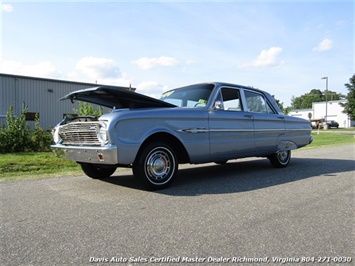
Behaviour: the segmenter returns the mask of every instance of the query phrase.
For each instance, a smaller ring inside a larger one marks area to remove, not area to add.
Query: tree
[[[328,101],[335,100],[340,100],[346,98],[343,94],[335,92],[330,90],[326,91],[322,91],[318,89],[312,89],[310,92],[298,97],[292,97],[291,102],[293,109],[308,109],[312,108],[312,103],[315,102],[322,102],[328,100]]]
[[[349,83],[344,84],[348,89],[349,92],[348,93],[346,97],[347,101],[348,102],[341,105],[344,107],[344,111],[342,112],[348,114],[351,120],[355,120],[355,74],[349,79]]]
[[[276,99],[275,95],[272,95],[272,96],[277,104],[281,110],[281,111],[285,113],[285,109],[283,105],[283,101],[282,103],[279,99]]]

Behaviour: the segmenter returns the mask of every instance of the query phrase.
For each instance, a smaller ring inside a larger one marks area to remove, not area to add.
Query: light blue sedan
[[[80,164],[85,174],[93,178],[106,178],[112,175],[118,167],[131,167],[134,174],[146,189],[160,189],[168,187],[177,175],[178,165],[184,163],[197,164],[211,162],[223,164],[232,159],[248,157],[267,157],[275,168],[285,167],[289,164],[292,150],[305,146],[312,142],[310,121],[283,114],[271,95],[266,92],[253,88],[234,84],[214,82],[198,84],[175,89],[163,93],[160,100],[131,91],[127,88],[103,86],[76,91],[64,96],[61,100],[69,99],[89,102],[112,108],[112,112],[97,118],[93,116],[66,118],[53,129],[53,136],[55,144],[51,146],[55,151]]]

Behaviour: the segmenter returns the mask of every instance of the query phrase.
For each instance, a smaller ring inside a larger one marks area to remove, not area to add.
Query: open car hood
[[[61,98],[60,100],[64,100],[69,99],[73,102],[75,100],[87,102],[103,106],[114,109],[125,108],[146,108],[169,107],[176,107],[175,105],[141,94],[131,91],[130,91],[128,87],[119,87],[101,86],[90,88],[75,91],[68,94]]]

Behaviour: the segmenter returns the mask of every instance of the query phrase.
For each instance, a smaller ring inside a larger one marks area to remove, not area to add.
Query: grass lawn
[[[0,180],[11,180],[27,178],[45,177],[50,176],[71,175],[82,174],[80,166],[76,163],[65,159],[56,157],[52,152],[30,152],[26,153],[18,153],[0,154],[0,171],[1,175]]]
[[[54,176],[73,175],[83,175],[80,166],[76,163],[63,158],[59,158],[50,152],[38,152],[36,153],[20,153],[0,154],[0,180],[12,180],[28,178],[41,178]],[[340,134],[342,130],[333,130],[321,131],[318,135],[316,130],[311,132],[314,139],[313,143],[301,149],[310,149],[338,145],[355,144],[355,131],[351,132],[348,129],[348,134]]]
[[[312,131],[312,135],[314,139],[312,143],[309,145],[303,148],[304,149],[317,148],[327,146],[341,145],[346,144],[355,143],[355,131],[351,131],[354,133],[349,132],[348,134],[341,134],[342,130],[338,130],[332,131],[334,130],[322,131],[322,129],[318,135],[317,131]]]

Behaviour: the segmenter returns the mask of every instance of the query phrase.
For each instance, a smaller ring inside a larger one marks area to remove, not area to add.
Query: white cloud
[[[312,50],[314,51],[321,52],[329,50],[333,47],[333,41],[330,39],[325,39],[321,41],[318,45],[319,46],[314,47]]]
[[[137,65],[139,68],[147,70],[157,66],[174,66],[178,64],[179,63],[177,59],[170,57],[163,56],[159,57],[155,57],[151,58],[145,57],[139,59],[135,61],[132,62]]]
[[[284,63],[282,62],[284,61],[278,62],[277,59],[278,55],[282,52],[282,48],[280,47],[271,47],[270,49],[266,50],[262,50],[258,57],[254,61],[241,65],[241,67],[259,67],[272,66],[276,66]]]
[[[187,60],[184,62],[188,65],[196,64],[196,61],[194,60],[188,59],[190,60]]]
[[[116,62],[112,59],[108,58],[104,58],[94,57],[87,56],[82,58],[76,63],[74,71],[70,72],[67,77],[71,80],[74,80],[82,82],[86,82],[110,85],[125,86],[129,86],[131,82],[127,77],[126,73],[121,73]]]
[[[46,78],[63,79],[72,81],[94,83],[109,85],[123,86],[127,87],[132,83],[128,78],[126,73],[121,73],[114,60],[105,58],[85,57],[77,62],[73,71],[67,73],[63,73],[56,68],[50,61],[44,61],[33,64],[24,64],[24,63],[11,60],[4,60],[0,66],[0,72],[9,74],[29,76]]]
[[[168,90],[168,88],[167,87],[162,85],[157,82],[153,81],[147,81],[141,83],[136,86],[137,89],[136,92],[149,96],[155,98],[160,98],[160,97],[163,92]]]
[[[5,12],[12,12],[13,10],[13,6],[9,4],[2,4],[2,11]]]
[[[111,59],[106,58],[88,57],[84,57],[77,62],[76,65],[75,69],[79,71],[89,77],[93,79],[102,78],[107,78],[118,77],[120,76],[120,72],[118,67],[115,61]]]
[[[8,60],[9,61],[4,60],[2,64],[0,71],[4,73],[19,75],[33,76],[37,77],[52,78],[59,78],[61,75],[60,71],[50,62],[49,61],[45,61],[39,62],[35,64],[29,65],[19,62]]]

